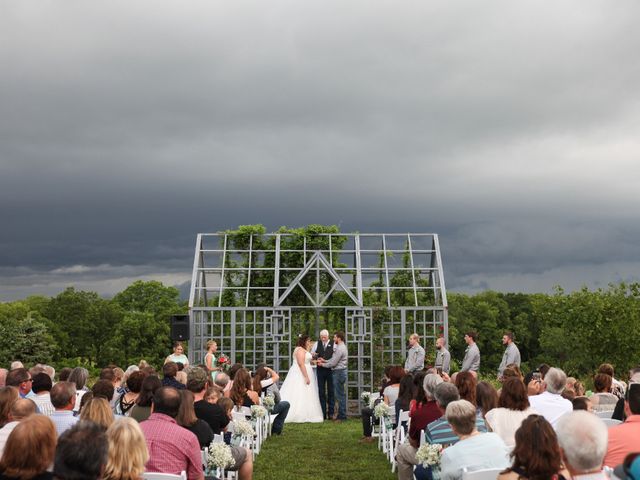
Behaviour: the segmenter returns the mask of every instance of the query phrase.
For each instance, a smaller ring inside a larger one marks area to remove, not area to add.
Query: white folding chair
[[[598,411],[594,412],[599,418],[604,419],[611,419],[613,412],[613,410],[601,410],[603,411]]]
[[[602,418],[601,420],[606,424],[608,428],[621,424],[623,422],[619,420],[610,418]]]
[[[164,473],[156,472],[143,472],[142,476],[144,480],[187,480],[187,476],[185,471],[182,471],[180,475]]]
[[[502,468],[484,469],[470,471],[464,468],[462,472],[462,480],[496,480],[498,476],[503,469]]]
[[[392,467],[392,473],[395,472],[396,467],[397,463],[396,464],[395,456],[397,452],[398,446],[405,442],[406,436],[405,429],[406,427],[407,432],[410,425],[411,419],[409,415],[409,411],[400,410],[398,420],[398,425],[396,426],[391,459]]]
[[[375,429],[378,425],[377,423],[373,422],[372,427],[372,437],[379,437],[380,432],[379,429]],[[377,392],[375,393],[371,393],[370,398],[370,405],[374,403],[376,400],[380,398],[380,394],[381,393]],[[379,441],[379,445],[380,447],[380,443]]]

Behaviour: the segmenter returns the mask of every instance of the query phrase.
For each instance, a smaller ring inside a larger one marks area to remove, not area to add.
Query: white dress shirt
[[[546,391],[538,395],[533,395],[529,397],[530,406],[547,420],[555,428],[558,421],[564,414],[569,413],[573,410],[572,402],[557,394],[553,394]]]

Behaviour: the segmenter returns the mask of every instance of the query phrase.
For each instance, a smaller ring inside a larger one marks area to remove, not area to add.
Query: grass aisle
[[[357,443],[362,434],[362,424],[358,418],[341,423],[325,422],[321,424],[286,424],[283,435],[270,437],[263,445],[254,465],[254,480],[294,479],[299,480],[349,480],[368,479],[393,480],[398,476],[391,473],[391,466],[382,452],[378,450],[377,444],[363,444]]]

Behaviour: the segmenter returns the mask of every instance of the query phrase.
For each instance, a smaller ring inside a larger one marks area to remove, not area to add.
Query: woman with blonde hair
[[[217,360],[215,354],[217,351],[217,342],[213,340],[209,340],[206,344],[207,352],[204,358],[204,360],[207,370],[211,377],[211,383],[215,382],[216,375],[217,375],[220,369],[217,365]]]
[[[42,415],[31,415],[18,423],[8,438],[0,464],[0,478],[4,480],[50,480],[54,475],[46,470],[53,464],[57,441],[57,433],[53,422],[49,417]]]
[[[138,424],[138,422],[131,418],[126,417],[120,419],[109,427],[107,431],[107,436],[109,444],[108,453],[108,458],[104,473],[102,477],[103,480],[140,480],[145,470],[145,465],[149,458],[146,442],[143,433]]]
[[[114,423],[114,417],[112,409],[108,401],[101,397],[94,397],[81,409],[80,418],[82,420],[88,420],[97,424],[106,430]]]

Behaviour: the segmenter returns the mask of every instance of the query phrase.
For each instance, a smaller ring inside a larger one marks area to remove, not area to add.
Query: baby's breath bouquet
[[[211,469],[219,468],[223,469],[227,469],[235,465],[235,461],[232,455],[230,447],[224,443],[211,443],[208,450],[207,466]]]
[[[271,394],[267,394],[263,399],[263,405],[268,411],[272,411],[275,405],[275,399],[273,395]]]
[[[375,406],[374,410],[374,414],[377,418],[381,418],[388,417],[390,414],[390,408],[386,403],[382,402],[380,402]]]
[[[367,405],[371,404],[370,403],[370,400],[371,394],[369,391],[363,391],[361,395],[361,400]]]
[[[258,405],[252,405],[251,408],[251,414],[253,419],[256,419],[265,417],[268,413],[266,408],[262,406]]]
[[[443,448],[441,444],[428,444],[424,443],[418,450],[416,454],[416,458],[425,468],[430,467],[439,467]]]
[[[254,430],[250,422],[246,420],[234,420],[234,435],[239,436],[248,436],[253,437],[255,434]]]

